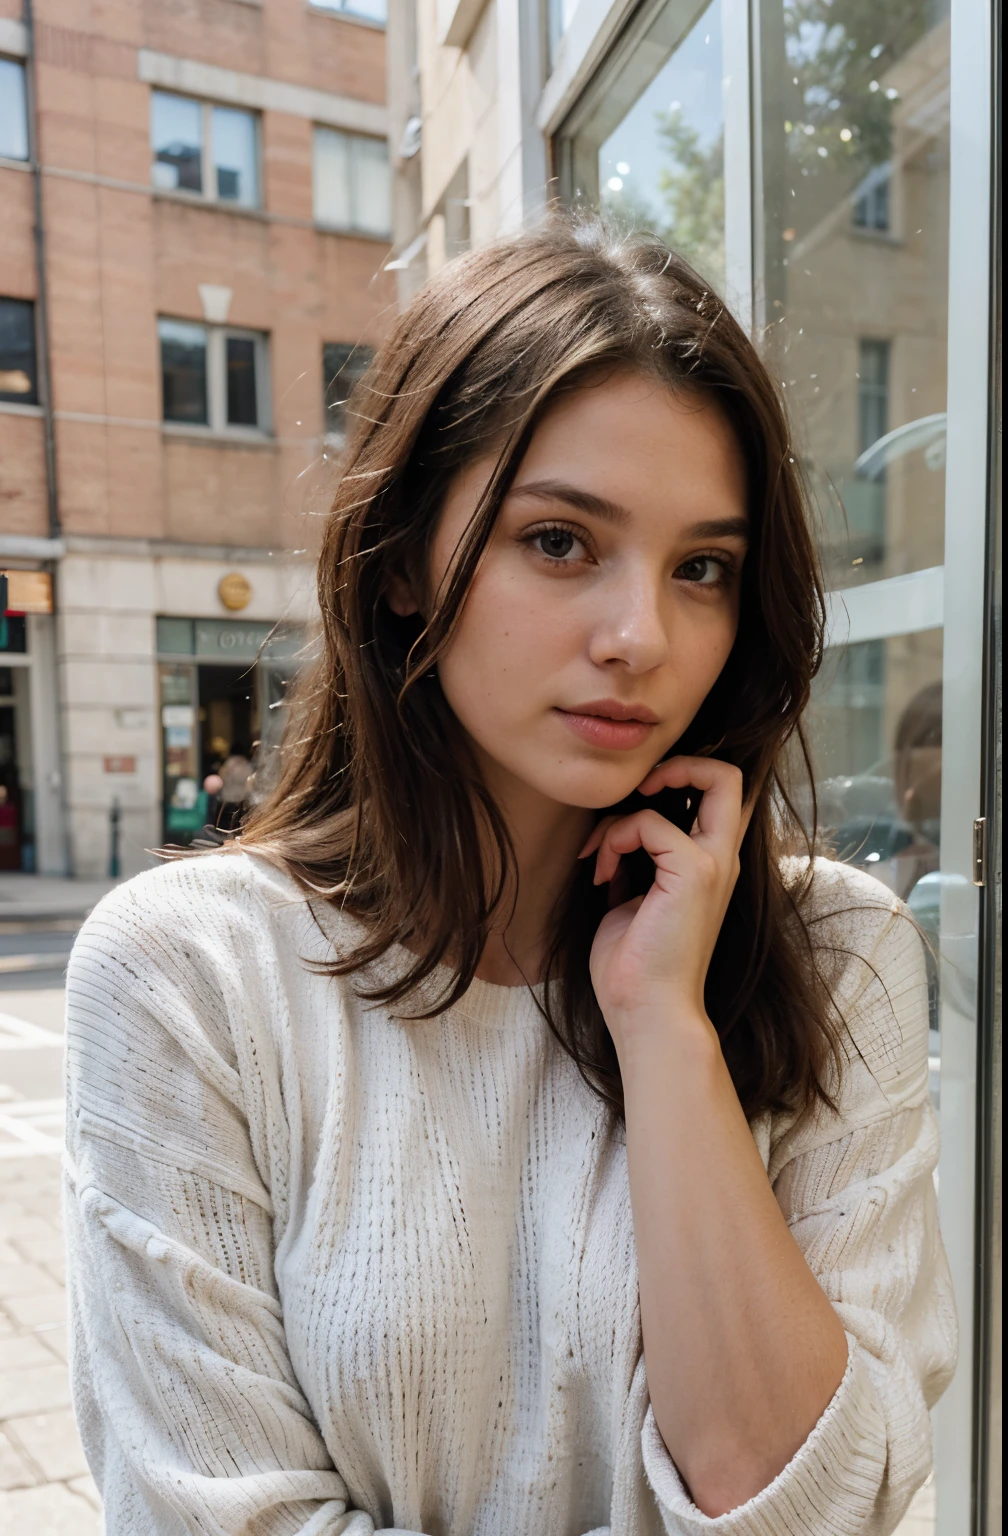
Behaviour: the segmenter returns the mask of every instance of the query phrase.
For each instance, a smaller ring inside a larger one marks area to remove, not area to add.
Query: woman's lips
[[[634,718],[617,719],[605,714],[587,713],[557,709],[558,713],[568,727],[590,744],[604,749],[629,750],[640,746],[651,734],[656,723]]]

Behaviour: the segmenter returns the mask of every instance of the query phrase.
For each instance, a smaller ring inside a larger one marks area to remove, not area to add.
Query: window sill
[[[44,408],[38,404],[31,404],[0,400],[0,413],[6,413],[34,418],[40,418],[44,416]]]
[[[31,172],[34,168],[30,160],[0,155],[0,169],[8,169],[26,172]]]
[[[387,31],[387,21],[380,21],[370,18],[342,11],[338,11],[324,5],[317,5],[311,0],[307,0],[307,8],[311,14],[325,16],[335,21],[346,22],[374,31],[383,32]]]
[[[233,428],[222,430],[178,423],[161,422],[162,438],[177,442],[183,441],[193,445],[209,447],[246,448],[277,451],[279,446],[276,440],[272,435],[259,431]]]
[[[152,187],[151,193],[154,200],[214,212],[221,212],[261,222],[268,222],[268,216],[261,207],[249,207],[211,198],[198,194]]]
[[[315,220],[314,225],[316,232],[327,235],[334,235],[339,237],[366,240],[375,244],[386,246],[391,245],[391,232],[380,234],[352,227],[332,226]]]

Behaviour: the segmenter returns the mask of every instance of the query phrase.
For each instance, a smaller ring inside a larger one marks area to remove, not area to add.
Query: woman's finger
[[[595,885],[609,882],[615,874],[622,856],[643,849],[655,862],[670,861],[677,855],[681,858],[692,851],[692,841],[688,835],[654,810],[646,809],[613,820],[600,839],[594,879]]]
[[[734,765],[710,758],[688,757],[675,757],[660,763],[648,774],[639,787],[642,794],[651,795],[663,788],[694,788],[702,793],[694,834],[702,840],[733,842],[736,851],[741,842],[743,807],[743,775]]]
[[[587,857],[598,848],[605,833],[619,818],[614,814],[610,814],[599,821],[595,827],[578,855],[579,860]]]

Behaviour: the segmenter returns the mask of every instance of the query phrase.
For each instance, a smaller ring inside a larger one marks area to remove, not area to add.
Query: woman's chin
[[[627,764],[621,764],[618,771],[600,769],[599,764],[587,765],[580,771],[560,772],[547,789],[545,785],[538,785],[559,803],[578,809],[604,810],[618,804],[634,791],[654,764],[647,762],[630,768]]]

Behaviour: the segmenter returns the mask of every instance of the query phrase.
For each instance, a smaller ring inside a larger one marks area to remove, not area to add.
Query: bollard
[[[108,873],[110,879],[118,879],[121,873],[120,843],[121,810],[118,798],[113,798],[110,808],[109,815],[110,845]]]

